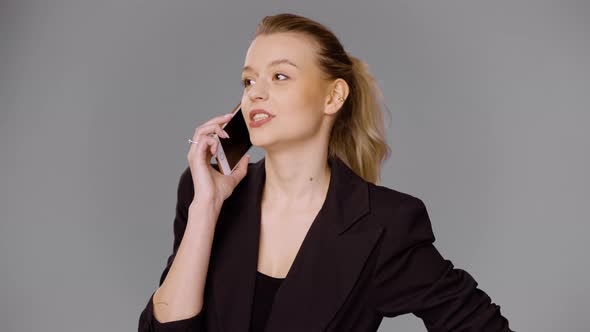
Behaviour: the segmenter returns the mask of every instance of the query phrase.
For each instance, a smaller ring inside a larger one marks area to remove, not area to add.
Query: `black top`
[[[250,328],[250,332],[263,332],[270,311],[275,294],[284,278],[275,278],[257,271],[256,275],[254,299]]]

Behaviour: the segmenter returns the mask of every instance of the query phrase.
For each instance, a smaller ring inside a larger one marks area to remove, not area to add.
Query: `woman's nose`
[[[264,84],[263,82],[256,82],[250,86],[248,93],[249,98],[253,100],[258,99],[265,99],[268,97],[268,93],[267,88]]]

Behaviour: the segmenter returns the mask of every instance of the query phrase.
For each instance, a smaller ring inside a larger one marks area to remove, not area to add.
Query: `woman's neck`
[[[327,193],[331,176],[331,170],[326,155],[319,157],[310,158],[309,156],[302,156],[298,157],[291,154],[284,154],[280,156],[266,154],[265,159],[265,170],[266,176],[263,193],[263,198],[264,202],[278,208],[285,208],[302,209],[317,205],[317,201],[323,201]]]

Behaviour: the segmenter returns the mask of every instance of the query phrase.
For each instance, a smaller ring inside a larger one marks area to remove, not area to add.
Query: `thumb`
[[[238,164],[238,165],[234,170],[231,175],[236,181],[236,183],[239,183],[244,177],[247,173],[248,165],[250,159],[250,155],[246,155],[241,158],[241,159]]]

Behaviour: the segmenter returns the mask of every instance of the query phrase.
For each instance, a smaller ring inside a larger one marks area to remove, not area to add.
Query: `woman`
[[[435,239],[424,203],[416,197],[378,185],[380,165],[390,152],[385,140],[378,88],[364,63],[346,53],[335,35],[321,24],[297,15],[280,14],[263,18],[248,50],[242,75],[244,90],[241,103],[252,143],[265,149],[266,156],[257,163],[249,163],[249,156],[243,158],[232,175],[224,176],[209,161],[218,148],[213,136],[228,137],[221,127],[231,116],[215,117],[197,128],[188,155],[189,166],[180,177],[174,232],[173,252],[160,278],[160,286],[152,295],[139,319],[139,331],[376,331],[383,318],[412,313],[421,318],[429,331],[510,331],[506,318],[467,271],[454,268],[451,261],[444,259],[433,245]],[[259,118],[258,112],[272,118],[261,125],[254,125]]]

